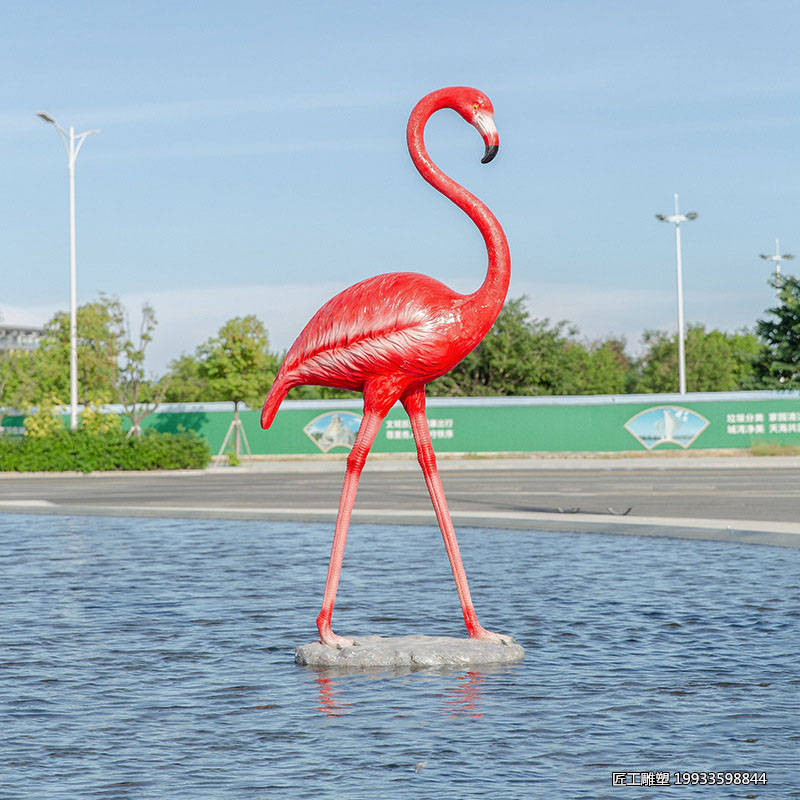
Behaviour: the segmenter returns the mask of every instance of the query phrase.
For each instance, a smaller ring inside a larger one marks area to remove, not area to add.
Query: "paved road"
[[[442,461],[440,465],[447,496],[456,523],[570,530],[605,530],[641,533],[667,527],[670,535],[693,535],[702,538],[723,538],[779,544],[800,543],[800,459],[772,467],[768,460],[688,462],[594,461],[587,462],[507,461]],[[344,467],[341,462],[257,464],[239,470],[222,467],[195,474],[180,473],[37,476],[0,476],[0,510],[48,513],[104,513],[257,518],[331,518],[335,515]],[[362,478],[354,518],[433,523],[433,517],[424,482],[415,462],[377,462],[368,465]]]

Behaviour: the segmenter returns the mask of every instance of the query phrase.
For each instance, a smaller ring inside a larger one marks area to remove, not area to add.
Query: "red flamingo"
[[[478,623],[437,467],[425,411],[425,385],[453,368],[484,338],[500,312],[507,293],[510,274],[510,255],[506,238],[498,220],[483,203],[440,170],[427,155],[423,136],[425,125],[436,110],[451,108],[479,131],[486,146],[482,164],[491,161],[498,151],[498,134],[493,119],[493,105],[484,93],[468,87],[449,87],[427,94],[413,109],[407,127],[407,144],[413,162],[424,179],[461,208],[479,228],[488,250],[488,270],[482,285],[473,294],[461,295],[431,277],[415,273],[393,273],[367,278],[330,299],[310,320],[291,347],[266,398],[261,415],[262,428],[268,428],[289,389],[306,383],[362,391],[364,406],[363,419],[347,462],[321,610],[317,622],[322,644],[343,647],[354,643],[332,632],[331,620],[343,558],[346,538],[360,474],[384,417],[399,399],[409,416],[421,466],[444,540],[469,636],[509,643],[509,638],[486,630]]]

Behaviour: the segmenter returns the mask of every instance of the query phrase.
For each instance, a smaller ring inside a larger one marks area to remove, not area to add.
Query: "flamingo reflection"
[[[451,718],[464,717],[482,717],[482,713],[479,709],[482,694],[480,686],[484,681],[484,675],[479,672],[466,672],[467,680],[457,686],[448,688],[444,705],[445,710]]]
[[[481,685],[486,681],[483,673],[470,671],[460,676],[461,680],[457,685],[448,687],[443,695],[443,711],[452,718],[466,717],[479,718],[484,715],[480,709],[482,701],[482,692]],[[341,700],[341,690],[335,683],[324,671],[319,671],[314,681],[318,684],[319,698],[319,704],[315,709],[332,718],[348,714],[353,704]]]
[[[329,716],[341,716],[346,713],[346,708],[352,706],[352,704],[338,702],[339,691],[335,689],[332,680],[324,675],[324,673],[319,673],[317,678],[315,679],[319,687],[319,693],[320,703],[317,707],[317,710]]]

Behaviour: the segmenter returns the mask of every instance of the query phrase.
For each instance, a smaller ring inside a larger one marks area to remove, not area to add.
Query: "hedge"
[[[194,432],[166,433],[147,431],[140,437],[126,439],[123,432],[93,434],[80,430],[73,432],[65,430],[44,437],[0,437],[0,471],[83,471],[182,469],[202,469],[209,463],[211,454],[207,441]]]

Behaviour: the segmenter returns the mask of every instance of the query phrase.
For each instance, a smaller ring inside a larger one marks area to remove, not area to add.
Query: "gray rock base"
[[[471,667],[485,665],[513,664],[524,658],[524,649],[514,641],[509,646],[498,642],[461,638],[438,636],[410,635],[402,637],[389,637],[369,636],[357,638],[354,645],[339,649],[314,642],[297,647],[295,657],[296,664],[303,666],[360,669],[384,668]]]

